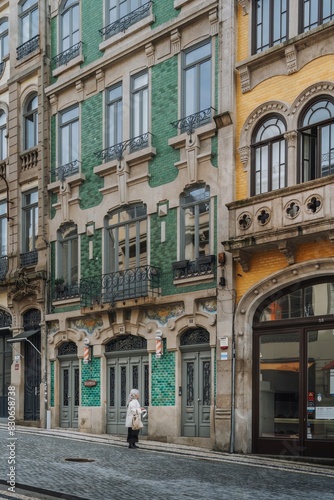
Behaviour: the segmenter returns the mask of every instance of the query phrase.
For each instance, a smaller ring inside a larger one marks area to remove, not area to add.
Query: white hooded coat
[[[136,411],[141,415],[142,411],[138,400],[136,399],[132,399],[129,403],[127,408],[127,412],[125,424],[126,427],[132,427],[132,418]]]

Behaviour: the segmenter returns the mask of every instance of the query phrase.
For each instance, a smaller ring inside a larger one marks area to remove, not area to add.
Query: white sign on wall
[[[334,406],[332,407],[316,407],[316,411],[315,416],[316,419],[326,419],[326,420],[330,419],[334,419]]]

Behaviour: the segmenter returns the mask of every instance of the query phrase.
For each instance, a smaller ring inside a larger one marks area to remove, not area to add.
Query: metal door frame
[[[59,398],[59,425],[63,428],[78,428],[78,411],[80,403],[80,369],[79,360],[77,357],[69,356],[59,356],[60,367],[59,372],[60,383]],[[64,396],[64,370],[68,370],[68,382],[69,394]],[[66,407],[68,408],[68,415],[67,419],[62,418]],[[67,396],[68,406],[64,405],[64,397]],[[77,389],[78,391],[78,395],[75,394],[76,388],[76,382],[78,385]],[[76,369],[78,373],[76,381]]]

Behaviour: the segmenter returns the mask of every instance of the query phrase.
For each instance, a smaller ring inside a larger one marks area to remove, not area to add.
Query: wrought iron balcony
[[[25,57],[34,51],[39,47],[39,35],[38,35],[16,48],[17,54],[17,60],[19,60]]]
[[[1,256],[0,259],[0,280],[4,280],[8,271],[8,256]]]
[[[38,254],[37,250],[32,251],[20,254],[20,265],[21,267],[30,266],[37,264],[38,260]]]
[[[67,65],[69,61],[80,55],[82,43],[81,41],[76,44],[55,56],[53,59],[54,66],[57,68],[63,65]]]
[[[147,265],[135,268],[82,279],[80,283],[81,307],[87,307],[105,303],[109,303],[113,306],[115,302],[124,300],[150,296],[155,296],[159,294],[160,280],[160,269]]]
[[[110,161],[116,159],[120,162],[123,158],[124,152],[128,149],[129,153],[133,153],[149,146],[150,142],[150,136],[152,136],[151,132],[147,132],[143,134],[134,138],[122,142],[109,147],[99,152],[95,153],[98,158],[103,161]]]
[[[80,169],[81,162],[79,160],[75,160],[71,162],[61,166],[56,169],[56,176],[58,180],[62,181],[66,178],[72,175],[79,173]]]
[[[173,275],[174,282],[182,279],[195,277],[209,275],[214,273],[215,267],[215,255],[208,255],[204,256],[200,256],[194,261],[184,260],[172,263]]]
[[[154,1],[149,1],[140,7],[107,26],[99,30],[100,34],[106,39],[110,38],[120,32],[124,32],[132,25],[149,15],[150,8]]]
[[[55,285],[53,291],[53,299],[54,301],[59,300],[63,300],[72,298],[76,298],[80,296],[79,288],[79,284],[72,284],[72,285],[63,283],[65,284],[59,285]]]
[[[212,117],[212,111],[217,111],[211,107],[206,109],[205,109],[193,114],[179,120],[171,123],[172,127],[179,129],[182,133],[187,132],[187,134],[191,136],[194,133],[195,129],[205,124],[210,122]]]

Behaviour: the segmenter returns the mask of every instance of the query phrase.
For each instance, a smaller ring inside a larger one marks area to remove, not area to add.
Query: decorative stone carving
[[[40,292],[40,283],[33,284],[28,277],[27,273],[26,273],[25,269],[20,269],[16,281],[15,286],[10,290],[8,295],[12,298],[13,301],[20,301],[22,298],[33,295],[37,295],[38,292]]]
[[[291,243],[290,243],[285,240],[278,242],[278,249],[279,249],[281,253],[283,253],[286,258],[289,265],[294,264],[295,262],[295,246]]]
[[[83,101],[84,95],[84,85],[82,80],[80,80],[75,83],[75,86],[78,93],[78,102],[79,102]]]
[[[103,70],[102,69],[98,69],[96,72],[96,78],[98,91],[100,92],[104,91],[105,85],[105,74]]]
[[[241,87],[242,93],[245,93],[249,91],[251,87],[250,86],[250,73],[249,69],[247,65],[240,67],[239,71],[241,83]]]
[[[237,250],[234,256],[233,255],[233,260],[241,265],[242,269],[244,272],[248,272],[250,269],[250,255],[246,252],[242,250]]]
[[[290,131],[284,134],[284,138],[287,142],[287,144],[288,148],[292,147],[295,148],[297,143],[297,136],[298,136],[297,132],[293,130],[294,131]]]
[[[310,214],[314,214],[320,211],[322,207],[322,197],[319,196],[319,195],[315,195],[310,197],[305,201],[306,211]]]
[[[247,230],[252,224],[252,217],[250,213],[248,212],[243,212],[238,218],[238,227],[243,230]]]
[[[58,111],[58,98],[55,94],[51,94],[49,98],[51,107],[51,111],[52,115],[56,114]]]
[[[238,2],[241,6],[243,11],[243,15],[247,15],[249,12],[249,2],[250,4],[249,0],[238,0]]]
[[[266,225],[270,220],[271,216],[270,211],[268,208],[263,208],[258,211],[256,218],[259,225],[262,226]]]
[[[154,65],[155,61],[155,49],[153,43],[150,43],[145,46],[145,51],[147,58],[147,66],[150,67]]]
[[[214,36],[218,34],[218,9],[216,8],[210,11],[209,12],[209,19],[211,27],[211,36]]]
[[[300,211],[300,205],[298,201],[296,200],[291,200],[285,207],[285,215],[291,219],[296,218]]]
[[[173,53],[173,55],[175,55],[179,53],[181,49],[181,35],[177,28],[176,30],[171,31],[171,38]]]
[[[248,146],[243,146],[245,147],[240,147],[238,150],[240,158],[240,160],[244,165],[246,168],[248,164],[250,159],[250,147]]]
[[[287,74],[292,74],[296,72],[297,72],[297,50],[295,46],[296,45],[291,45],[285,49],[285,55],[287,67]]]
[[[194,139],[191,143],[187,143],[186,148],[187,165],[188,171],[188,180],[189,184],[196,183],[198,179],[198,157],[200,150],[200,142],[197,135],[195,133]]]

